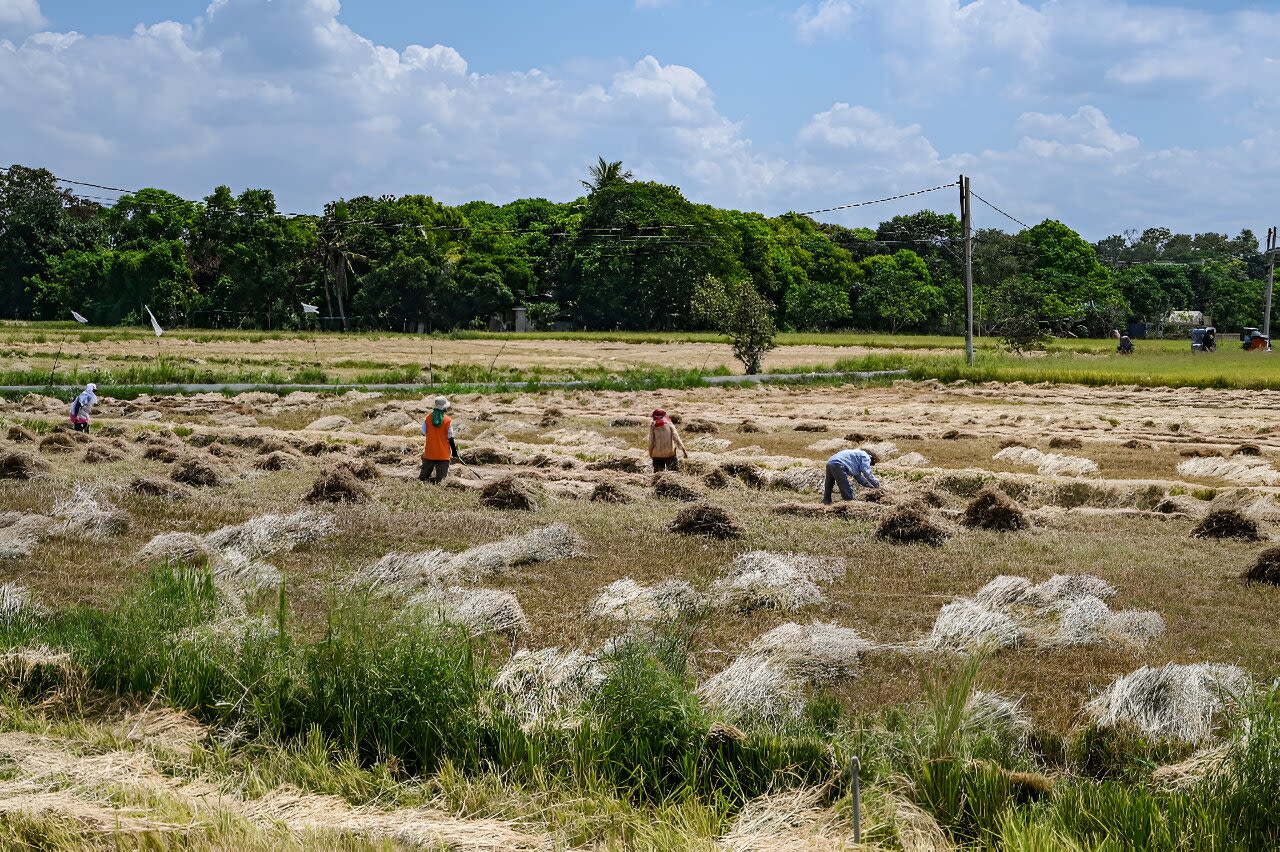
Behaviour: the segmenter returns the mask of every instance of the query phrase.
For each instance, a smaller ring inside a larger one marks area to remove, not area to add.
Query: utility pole
[[[966,359],[969,366],[974,365],[974,325],[972,259],[970,186],[968,177],[960,175],[959,179],[962,233],[963,237],[963,254],[966,310]]]
[[[1265,292],[1263,326],[1263,336],[1270,342],[1270,328],[1274,277],[1277,255],[1280,251],[1277,247],[1277,241],[1280,236],[1280,229],[1272,227],[1268,229],[1266,254],[1269,261]]]

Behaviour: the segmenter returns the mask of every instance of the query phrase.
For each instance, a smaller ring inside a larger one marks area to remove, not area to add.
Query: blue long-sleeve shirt
[[[880,488],[880,483],[872,471],[871,458],[867,452],[857,449],[841,450],[828,459],[827,465],[837,465],[857,482],[865,487],[872,488]]]

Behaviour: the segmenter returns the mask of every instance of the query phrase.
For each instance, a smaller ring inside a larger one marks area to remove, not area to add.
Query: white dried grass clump
[[[517,651],[499,672],[493,684],[494,695],[499,706],[516,718],[526,729],[549,723],[574,724],[582,705],[594,696],[605,679],[605,673],[595,658],[576,650],[562,652],[557,648],[546,648],[533,651]]]
[[[993,458],[1011,463],[1037,467],[1038,474],[1048,476],[1082,476],[1097,473],[1099,469],[1097,463],[1085,458],[1056,453],[1045,453],[1037,449],[1019,446],[1011,446],[998,451]]]
[[[886,461],[899,455],[900,450],[894,442],[890,441],[882,441],[880,442],[874,442],[861,445],[861,448],[874,454],[878,461]]]
[[[823,487],[825,475],[823,471],[810,467],[793,467],[769,476],[769,484],[774,487],[781,488],[803,493],[819,493]]]
[[[995,609],[1000,609],[1024,603],[1029,600],[1034,586],[1027,578],[1007,575],[1000,575],[990,581],[976,593],[973,600],[984,607]]]
[[[741,555],[733,562],[726,574],[717,581],[715,596],[718,604],[744,611],[759,609],[776,609],[789,612],[822,602],[826,597],[818,586],[818,582],[829,582],[845,574],[844,561],[837,558],[825,560],[795,554],[752,551]]]
[[[517,637],[530,631],[529,622],[517,598],[509,592],[499,590],[480,588],[451,587],[440,591],[427,591],[410,599],[409,604],[419,606],[448,622],[461,626],[473,637],[492,633],[506,636],[514,642]]]
[[[760,655],[748,654],[736,658],[728,667],[699,686],[697,693],[704,705],[714,712],[732,721],[746,723],[756,722],[775,723],[797,718],[802,714],[805,706],[801,681],[783,665]]]
[[[697,611],[705,604],[703,597],[687,581],[670,579],[651,586],[644,586],[627,577],[608,584],[591,604],[590,612],[596,616],[634,622],[672,621]]]
[[[1259,484],[1270,486],[1280,485],[1280,471],[1276,471],[1267,459],[1247,456],[1233,456],[1228,458],[1224,457],[1199,457],[1187,459],[1177,465],[1177,472],[1182,476],[1190,478],[1221,478],[1237,483]]]
[[[444,569],[455,555],[441,548],[413,554],[401,553],[386,554],[371,566],[361,569],[352,577],[351,585],[389,592],[406,592],[421,588],[437,586],[460,579]]]
[[[900,467],[922,467],[927,466],[930,462],[925,456],[918,452],[911,452],[903,455],[892,460],[892,465]]]
[[[303,428],[308,431],[340,431],[349,429],[353,425],[351,420],[343,416],[337,415],[330,415],[319,418]]]
[[[0,512],[0,560],[16,559],[27,556],[35,549],[40,539],[52,533],[55,522],[52,518],[42,515],[17,512]]]
[[[282,579],[282,572],[275,566],[260,560],[240,562],[217,560],[212,563],[214,580],[220,584],[247,591],[260,591],[279,588]]]
[[[964,710],[964,726],[971,731],[984,731],[995,735],[1007,742],[1021,745],[1026,743],[1034,729],[1032,721],[1020,704],[997,694],[981,690],[973,690],[970,695]]]
[[[1102,727],[1130,726],[1150,736],[1180,740],[1192,744],[1204,742],[1212,737],[1215,722],[1224,710],[1240,701],[1252,685],[1248,674],[1238,667],[1220,664],[1203,663],[1187,665],[1169,664],[1158,667],[1143,667],[1118,679],[1102,694],[1089,703],[1086,708]]]
[[[810,444],[805,448],[811,451],[824,453],[833,452],[847,448],[850,446],[849,442],[841,438],[833,438],[831,439],[820,440]]]
[[[196,534],[183,532],[170,532],[156,535],[140,550],[137,557],[138,561],[146,563],[156,562],[197,564],[207,562],[215,554],[205,543],[204,538]]]
[[[127,531],[131,525],[128,514],[119,508],[99,500],[97,496],[91,489],[77,484],[70,496],[56,504],[51,515],[62,522],[61,529],[64,533],[91,539],[107,538]]]
[[[765,633],[751,643],[749,652],[779,664],[794,675],[807,682],[816,685],[855,675],[862,655],[874,646],[853,629],[829,623],[817,622],[803,626],[789,621]]]
[[[1116,594],[1115,588],[1105,581],[1095,576],[1087,574],[1071,574],[1069,575],[1054,575],[1049,579],[1033,587],[1030,593],[1030,599],[1042,606],[1088,596],[1098,598],[1111,597]]]
[[[978,650],[1011,648],[1019,646],[1025,639],[1023,630],[1013,618],[1003,612],[986,608],[971,600],[962,599],[942,607],[929,636],[924,643],[935,650],[949,650],[966,652]]]
[[[698,451],[714,453],[719,453],[728,449],[732,445],[732,440],[702,435],[685,442],[688,449],[692,451]]]
[[[7,625],[13,623],[16,619],[41,616],[45,614],[45,609],[34,600],[29,590],[13,582],[0,583],[0,622]]]
[[[241,524],[225,527],[208,534],[204,539],[206,546],[216,551],[229,563],[246,564],[273,554],[292,550],[301,545],[327,536],[336,531],[336,525],[331,518],[312,509],[304,509],[288,515],[267,514],[255,517]]]
[[[545,434],[558,445],[580,448],[588,452],[600,452],[627,449],[627,443],[619,438],[605,436],[592,430],[572,430],[563,429],[551,431]]]

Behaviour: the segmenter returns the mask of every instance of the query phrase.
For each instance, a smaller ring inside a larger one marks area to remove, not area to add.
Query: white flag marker
[[[70,312],[75,320],[79,323],[83,324],[87,324],[89,320],[78,312],[71,310]]]
[[[158,337],[162,336],[164,332],[148,306],[144,306],[149,316],[151,324],[156,336]]]
[[[319,310],[318,306],[305,303],[301,303],[305,314],[319,314]]]

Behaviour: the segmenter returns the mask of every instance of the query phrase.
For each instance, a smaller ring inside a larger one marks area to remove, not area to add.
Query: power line
[[[971,195],[1001,215],[1020,225],[1023,229],[1028,229],[1030,226],[1002,210],[976,193],[970,192]]]
[[[824,213],[873,205],[929,193],[956,186],[955,182],[887,197],[871,200],[840,205],[832,207],[799,213],[794,215],[809,216]]]

